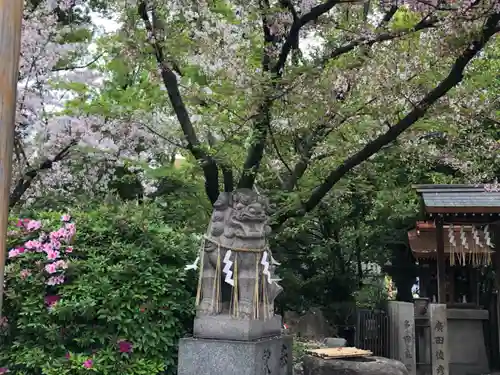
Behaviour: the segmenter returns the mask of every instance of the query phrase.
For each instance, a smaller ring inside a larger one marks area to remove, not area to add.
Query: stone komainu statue
[[[268,246],[268,239],[271,229],[268,224],[268,217],[269,204],[267,199],[248,189],[239,189],[232,193],[221,193],[214,206],[214,210],[199,254],[201,263],[197,297],[197,315],[230,315],[236,318],[265,320],[274,317],[274,300],[282,290],[273,275],[275,269],[278,264],[273,258]]]

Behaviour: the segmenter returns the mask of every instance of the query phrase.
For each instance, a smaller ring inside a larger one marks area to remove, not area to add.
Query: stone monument
[[[282,290],[274,273],[279,264],[273,257],[268,245],[268,237],[272,229],[268,226],[269,212],[268,200],[249,189],[240,189],[230,193],[221,193],[216,203],[198,258],[200,264],[193,337],[180,339],[178,375],[292,375],[292,337],[281,335],[282,323],[281,317],[274,314],[274,300]]]

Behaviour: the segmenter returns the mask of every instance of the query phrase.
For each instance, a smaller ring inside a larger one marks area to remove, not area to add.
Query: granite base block
[[[292,352],[293,339],[290,335],[271,338],[267,338],[255,341],[241,341],[189,338],[180,339],[179,344],[178,375],[292,375],[292,367],[293,363]]]
[[[277,315],[267,320],[262,320],[238,319],[228,315],[219,315],[215,316],[201,316],[194,319],[193,336],[197,338],[223,339],[228,340],[238,340],[245,341],[254,340],[266,337],[273,337],[281,335],[282,323],[281,316]]]

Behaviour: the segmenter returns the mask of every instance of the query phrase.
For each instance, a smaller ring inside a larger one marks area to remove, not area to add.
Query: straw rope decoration
[[[460,226],[460,235],[462,247],[461,254],[461,263],[464,267],[466,264],[466,253],[463,249],[467,249],[469,248],[468,243],[464,229],[464,227],[462,226]]]
[[[254,294],[252,310],[252,315],[254,319],[260,319],[261,313],[261,301],[262,303],[262,315],[264,319],[270,318],[269,304],[269,296],[267,284],[270,284],[281,279],[272,279],[269,268],[270,264],[269,259],[273,265],[280,265],[268,252],[268,246],[258,249],[236,248],[227,248],[208,236],[204,236],[202,240],[199,257],[194,263],[200,262],[196,300],[196,305],[199,306],[203,298],[203,271],[206,241],[209,241],[217,246],[217,258],[211,296],[213,313],[220,312],[222,303],[221,282],[222,273],[226,275],[224,281],[232,287],[230,306],[230,314],[234,317],[239,317],[239,287],[238,252],[255,253],[255,277]],[[221,248],[226,248],[227,250],[223,259]],[[262,276],[261,278],[259,266],[263,265]],[[234,253],[234,261],[230,260]],[[195,265],[193,264],[190,269]]]
[[[487,246],[490,248],[494,248],[495,247],[491,240],[491,238],[489,230],[489,225],[486,225],[484,229],[484,237],[486,245]],[[488,254],[487,258],[488,265],[491,264],[491,254],[489,251]]]
[[[448,236],[450,245],[450,265],[455,265],[455,251],[456,243],[454,230],[454,226],[452,225],[451,224],[448,228]]]
[[[239,299],[238,278],[238,263],[237,259],[239,254],[235,252],[234,269],[234,284],[232,296],[232,315],[237,318],[239,317],[239,307],[238,303]]]
[[[196,298],[196,306],[200,306],[199,305],[201,301],[202,285],[203,274],[204,262],[204,256],[205,250],[204,252],[205,242],[205,237],[204,237],[201,242],[201,248],[200,250],[201,254],[199,254],[200,259],[199,274],[199,275]]]
[[[259,258],[257,254],[255,254],[255,281],[254,298],[253,303],[254,319],[259,319],[259,267]]]

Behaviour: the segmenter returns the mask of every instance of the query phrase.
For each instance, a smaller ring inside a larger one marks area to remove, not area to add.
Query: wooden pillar
[[[10,191],[15,119],[17,89],[20,49],[21,27],[23,8],[23,0],[0,0],[0,318],[2,314],[4,274],[6,255],[6,239],[9,204],[9,195]]]
[[[435,223],[436,227],[436,242],[437,246],[436,250],[437,254],[437,273],[438,295],[438,303],[442,304],[446,304],[446,270],[445,263],[444,244],[444,240],[443,217],[438,216]]]

